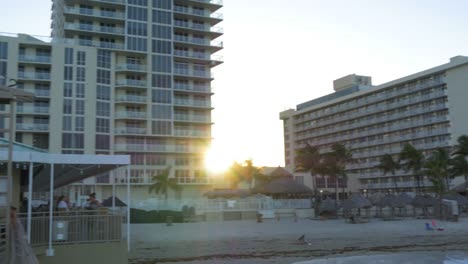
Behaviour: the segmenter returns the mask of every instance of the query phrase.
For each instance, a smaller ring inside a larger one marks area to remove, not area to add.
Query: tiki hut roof
[[[377,205],[381,199],[385,197],[385,194],[381,193],[376,193],[372,194],[369,198],[368,196],[368,200],[374,205]]]
[[[391,194],[389,194],[385,196],[375,204],[376,206],[381,207],[385,207],[400,208],[404,207],[408,204],[408,200],[404,197],[399,195],[398,196]]]
[[[449,200],[453,200],[457,201],[458,205],[465,206],[463,205],[468,205],[468,198],[464,196],[457,193],[450,193],[445,195],[441,198]]]
[[[328,197],[329,198],[325,198],[327,199],[321,201],[320,204],[319,209],[320,213],[323,212],[333,212],[337,211],[338,207],[336,201]]]
[[[112,207],[112,200],[113,196],[112,196],[108,198],[104,200],[103,199],[102,206],[107,207]],[[118,207],[126,207],[127,205],[121,200],[117,197],[115,197],[115,206]]]
[[[244,198],[249,196],[253,193],[249,190],[241,189],[216,189],[203,193],[205,194],[203,195],[210,199],[221,198],[235,198],[233,197]]]
[[[344,201],[343,202],[342,207],[347,210],[357,208],[367,208],[372,206],[372,205],[368,199],[359,194],[357,194],[350,197],[350,198]]]
[[[464,182],[460,184],[451,189],[452,190],[458,192],[466,192],[468,191],[467,189],[468,183],[466,182]]]
[[[437,204],[438,204],[438,200],[435,198],[429,195],[425,194],[426,195],[415,195],[417,196],[413,199],[412,204],[413,206],[418,208],[431,207]]]
[[[312,190],[306,186],[298,183],[294,181],[292,177],[280,177],[271,180],[271,181],[259,183],[259,185],[254,187],[254,192],[258,193],[267,194],[299,194],[312,193]]]
[[[408,194],[405,193],[401,193],[397,195],[398,198],[402,200],[405,204],[405,205],[409,205],[412,204],[413,198],[408,195]]]

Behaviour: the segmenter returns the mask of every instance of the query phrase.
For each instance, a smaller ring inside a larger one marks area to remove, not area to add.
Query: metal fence
[[[53,220],[52,240],[54,244],[61,244],[99,242],[119,241],[123,239],[122,230],[122,225],[124,218],[123,214],[97,210],[95,211],[86,211],[66,212],[54,213]],[[31,220],[31,245],[46,245],[49,241],[49,212],[42,212],[40,213],[33,213]],[[20,220],[25,230],[27,230],[27,216],[24,214],[19,214]]]
[[[237,199],[239,198],[227,199],[222,198],[214,199],[180,200],[175,200],[171,199],[166,201],[164,200],[152,199],[136,201],[132,201],[132,207],[134,208],[146,210],[169,210],[182,211],[183,206],[194,207],[197,213],[208,212],[233,211],[250,211],[276,209],[303,209],[312,207],[311,200],[309,199],[273,199],[270,197],[247,197],[249,198]]]

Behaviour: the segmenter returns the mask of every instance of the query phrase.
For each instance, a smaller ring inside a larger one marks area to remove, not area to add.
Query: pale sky
[[[332,92],[332,80],[353,73],[372,76],[373,84],[379,84],[448,62],[449,58],[458,55],[468,55],[468,1],[456,0],[435,1],[431,0],[263,0],[224,0],[224,7],[218,11],[224,14],[224,21],[218,25],[224,28],[224,34],[221,38],[225,48],[219,54],[224,57],[224,63],[212,70],[216,78],[213,84],[215,94],[212,99],[214,107],[213,151],[217,166],[227,166],[234,160],[242,161],[252,157],[255,166],[273,166],[284,165],[282,124],[278,113],[301,103]],[[0,21],[0,32],[19,32],[40,35],[50,35],[51,0],[2,0]]]

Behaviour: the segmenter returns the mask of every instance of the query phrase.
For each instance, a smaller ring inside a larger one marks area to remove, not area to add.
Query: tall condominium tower
[[[151,176],[170,166],[171,176],[176,178],[179,184],[185,185],[186,196],[194,195],[192,190],[212,184],[204,169],[204,154],[211,142],[212,80],[211,68],[223,62],[213,54],[222,49],[222,42],[214,40],[222,35],[222,30],[214,26],[222,21],[222,15],[215,12],[223,6],[219,0],[52,0],[52,38],[48,40],[27,35],[0,36],[0,75],[16,80],[17,87],[34,92],[37,99],[32,103],[19,104],[16,122],[16,140],[54,153],[97,154],[129,154],[132,160],[131,175],[131,185],[143,186],[152,183]],[[112,175],[104,175],[83,181],[81,187],[70,190],[72,199],[96,190],[103,197],[110,195],[109,185],[114,177],[116,185],[126,183],[122,173],[117,171]],[[142,192],[134,192],[134,199],[145,199],[148,193],[145,187]]]

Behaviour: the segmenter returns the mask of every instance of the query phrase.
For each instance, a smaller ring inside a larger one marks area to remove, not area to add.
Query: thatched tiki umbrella
[[[440,202],[439,201],[439,200],[429,195],[425,194],[426,195],[415,195],[417,196],[413,199],[412,204],[414,208],[422,208],[424,216],[427,217],[428,217],[428,207],[433,207]]]
[[[261,183],[254,187],[253,192],[271,196],[274,198],[280,198],[278,199],[287,198],[285,199],[292,198],[306,198],[304,197],[310,198],[313,192],[310,188],[302,184],[297,183],[292,177],[279,177],[267,182]]]
[[[370,208],[372,205],[368,199],[359,194],[354,194],[356,195],[353,195],[348,199],[344,201],[342,205],[343,209],[349,211],[356,208],[358,209],[358,215],[360,215],[360,209],[363,208]]]
[[[319,211],[320,214],[325,213],[327,213],[335,215],[338,209],[337,204],[335,200],[328,197],[324,200],[323,200],[320,202]]]

